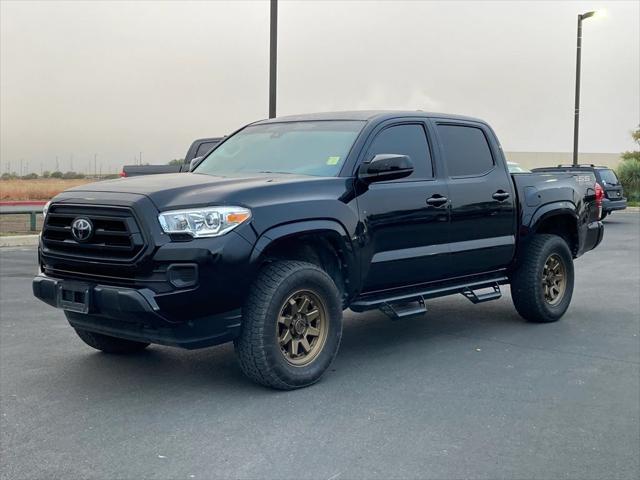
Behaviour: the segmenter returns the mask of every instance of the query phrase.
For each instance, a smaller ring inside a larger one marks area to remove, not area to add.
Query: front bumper
[[[139,289],[95,284],[54,278],[41,274],[33,279],[33,292],[35,296],[51,306],[63,308],[72,327],[132,340],[193,349],[224,343],[234,339],[239,334],[241,317],[239,309],[202,317],[183,322],[173,321],[162,312],[156,300],[158,295],[148,288]],[[194,291],[181,291],[173,294],[176,300],[188,301]],[[68,292],[79,292],[79,297],[69,299]]]
[[[613,200],[604,198],[603,201],[602,208],[604,212],[609,212],[619,210],[623,210],[627,208],[627,199],[625,198],[617,199]]]

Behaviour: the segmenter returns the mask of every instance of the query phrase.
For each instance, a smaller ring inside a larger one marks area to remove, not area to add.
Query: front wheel
[[[529,321],[543,323],[554,322],[561,318],[568,308],[571,301],[574,284],[574,272],[572,256],[567,244],[560,236],[545,234],[538,234],[524,247],[519,260],[519,265],[513,274],[511,280],[511,294],[514,305],[519,314]]]
[[[240,336],[233,342],[243,372],[250,378],[260,384],[278,389],[287,390],[304,387],[315,383],[327,369],[337,354],[342,332],[342,308],[338,289],[329,275],[313,264],[297,261],[279,261],[267,265],[258,274],[243,308],[242,330]]]

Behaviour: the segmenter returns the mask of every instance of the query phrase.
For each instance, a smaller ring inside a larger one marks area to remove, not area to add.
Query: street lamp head
[[[602,18],[607,16],[607,11],[604,9],[598,9],[600,10],[590,11],[579,15],[582,21],[583,20],[592,17],[598,17]]]
[[[606,9],[599,9],[595,11],[595,16],[599,18],[606,18],[608,13]]]

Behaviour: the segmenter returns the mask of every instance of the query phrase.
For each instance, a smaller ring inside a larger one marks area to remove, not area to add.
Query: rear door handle
[[[495,199],[499,201],[503,201],[507,199],[510,195],[509,193],[502,190],[499,190],[493,194],[492,197]]]
[[[430,206],[438,207],[443,205],[447,203],[448,201],[447,197],[446,197],[439,195],[434,195],[426,200],[426,203]]]

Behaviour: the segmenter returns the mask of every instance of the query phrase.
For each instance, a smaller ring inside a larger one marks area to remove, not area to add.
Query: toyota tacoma
[[[33,294],[48,304],[61,309],[80,338],[91,347],[109,353],[136,353],[152,343],[194,349],[233,341],[242,371],[255,382],[278,389],[294,389],[315,383],[334,360],[341,340],[343,309],[359,312],[378,308],[394,319],[424,314],[428,299],[461,293],[474,304],[501,298],[501,286],[509,283],[515,309],[529,322],[554,322],[568,309],[574,286],[573,260],[598,245],[604,233],[600,219],[602,198],[591,183],[563,173],[510,174],[499,141],[490,126],[482,120],[460,116],[417,112],[357,111],[284,117],[254,122],[229,135],[187,173],[146,176],[77,186],[54,197],[47,207],[38,251],[40,271],[33,281]]]

